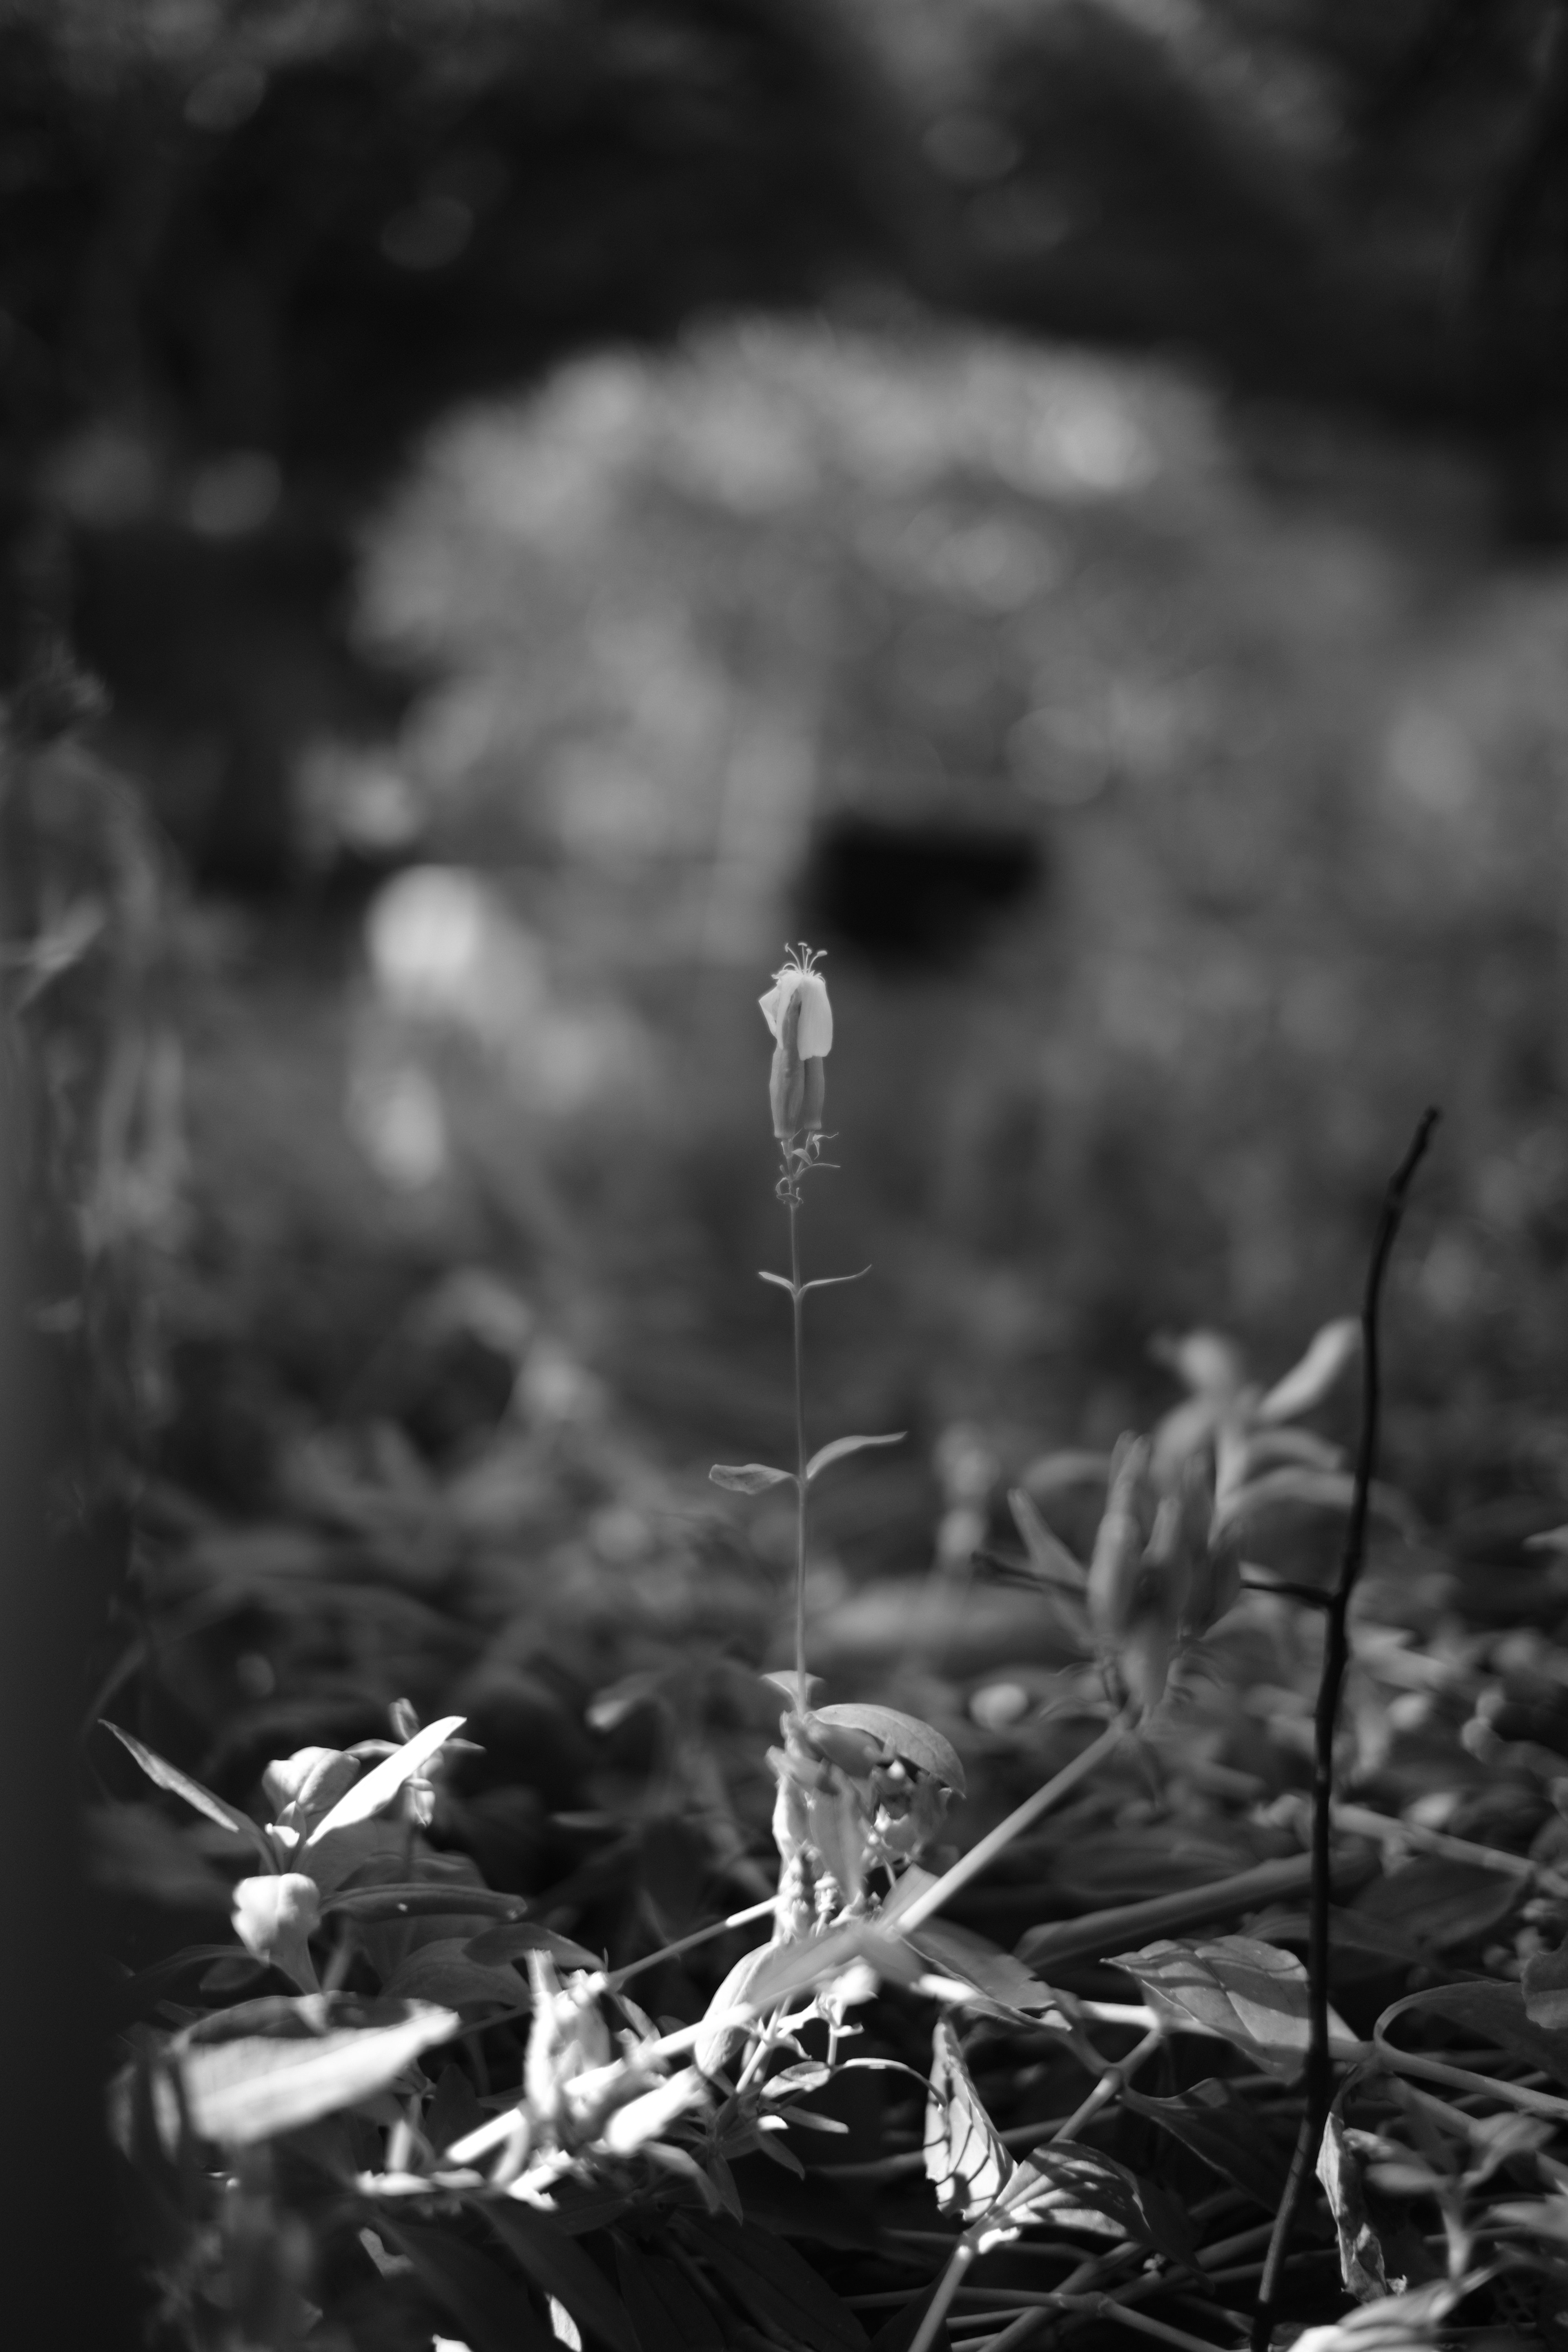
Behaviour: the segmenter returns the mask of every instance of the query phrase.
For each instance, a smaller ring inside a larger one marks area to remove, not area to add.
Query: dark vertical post
[[[6,2341],[58,2347],[60,2352],[114,2352],[131,2341],[130,2316],[116,2282],[104,2115],[104,2034],[81,1862],[75,1727],[82,1702],[84,1617],[72,1569],[48,1524],[49,1453],[60,1439],[62,1402],[32,1327],[24,1138],[30,1105],[8,1005],[0,1005],[0,2302]],[[0,821],[0,856],[16,849],[12,830]],[[13,779],[0,774],[0,804]]]

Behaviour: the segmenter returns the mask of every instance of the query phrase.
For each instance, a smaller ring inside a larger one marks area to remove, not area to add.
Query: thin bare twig
[[[1279,2288],[1300,2204],[1322,2137],[1331,2096],[1331,2056],[1329,2033],[1329,1970],[1333,1750],[1343,1683],[1350,1658],[1348,1611],[1364,1561],[1370,1498],[1376,1461],[1381,1405],[1379,1316],[1384,1276],[1415,1173],[1440,1114],[1431,1107],[1422,1116],[1407,1150],[1387,1187],[1368,1267],[1362,1310],[1363,1383],[1360,1434],[1353,1490],[1337,1581],[1326,1611],[1324,1645],[1314,1721],[1309,1958],[1309,2040],[1305,2110],[1267,2260],[1251,2327],[1251,2352],[1268,2352]]]

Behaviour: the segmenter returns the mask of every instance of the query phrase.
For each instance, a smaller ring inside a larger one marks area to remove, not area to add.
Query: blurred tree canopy
[[[254,887],[286,866],[276,779],[310,727],[375,728],[400,688],[366,673],[337,635],[355,521],[418,427],[453,401],[536,374],[567,350],[663,338],[716,309],[799,306],[868,288],[1044,333],[1180,353],[1241,394],[1316,404],[1478,443],[1494,463],[1503,524],[1516,538],[1558,539],[1568,523],[1568,29],[1557,0],[11,0],[0,12],[0,349],[5,350],[0,502],[12,548],[5,667],[25,663],[26,614],[77,638],[124,710],[212,744],[222,781],[174,785],[170,819],[209,873]]]

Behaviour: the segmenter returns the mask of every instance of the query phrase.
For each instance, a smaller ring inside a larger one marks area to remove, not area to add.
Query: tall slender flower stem
[[[807,1489],[804,1381],[804,1290],[801,1283],[798,1231],[799,1192],[794,1184],[786,1194],[789,1223],[795,1439],[796,1521],[795,1604],[795,1647],[797,1709],[804,1711],[807,1703],[805,1654]]]

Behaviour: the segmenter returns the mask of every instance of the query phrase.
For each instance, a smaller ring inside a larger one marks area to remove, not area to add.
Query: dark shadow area
[[[1019,911],[1037,894],[1045,877],[1045,859],[1037,835],[1024,832],[967,830],[953,824],[888,822],[847,814],[825,826],[814,843],[800,888],[801,919],[806,934],[864,961],[890,970],[917,963],[951,971],[978,953],[994,922]]]

